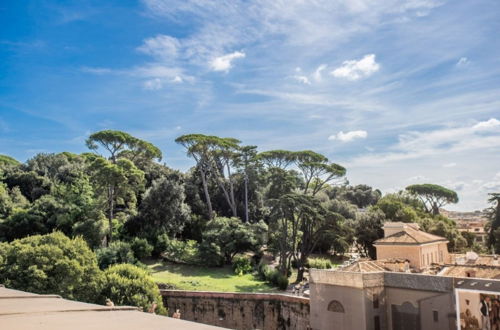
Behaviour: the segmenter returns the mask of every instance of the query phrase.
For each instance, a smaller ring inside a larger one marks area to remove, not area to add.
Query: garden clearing
[[[147,263],[149,269],[155,282],[171,285],[176,289],[182,290],[205,291],[236,292],[280,292],[277,288],[271,286],[265,282],[260,280],[252,274],[239,275],[235,274],[230,266],[222,267],[209,267],[186,265],[155,261],[152,261]]]

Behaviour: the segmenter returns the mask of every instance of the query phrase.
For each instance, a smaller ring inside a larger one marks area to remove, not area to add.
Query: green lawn
[[[250,274],[239,276],[233,273],[231,267],[215,268],[167,263],[157,262],[151,262],[147,264],[152,273],[154,280],[159,283],[164,283],[172,285],[177,289],[184,290],[209,291],[236,292],[275,292],[279,290],[270,286],[265,282],[258,280],[254,275]]]

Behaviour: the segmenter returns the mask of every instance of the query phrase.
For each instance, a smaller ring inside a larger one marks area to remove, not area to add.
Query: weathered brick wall
[[[234,329],[257,329],[272,330],[277,329],[304,330],[309,328],[309,299],[307,298],[276,294],[203,292],[197,291],[161,290],[164,304],[169,310],[169,316],[177,309],[181,310],[181,319]]]

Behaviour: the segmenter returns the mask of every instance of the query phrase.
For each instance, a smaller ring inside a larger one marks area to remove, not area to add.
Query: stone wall
[[[181,319],[234,329],[283,329],[298,330],[309,329],[309,299],[305,298],[280,294],[238,293],[205,292],[195,291],[164,290],[160,290],[164,304],[169,310],[169,316],[177,309],[181,310]]]

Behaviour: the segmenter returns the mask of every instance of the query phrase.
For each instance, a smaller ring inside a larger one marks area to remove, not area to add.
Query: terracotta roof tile
[[[431,234],[410,227],[406,227],[401,231],[386,237],[380,239],[375,241],[373,245],[382,244],[422,244],[440,241],[446,242],[447,240],[446,238]]]

